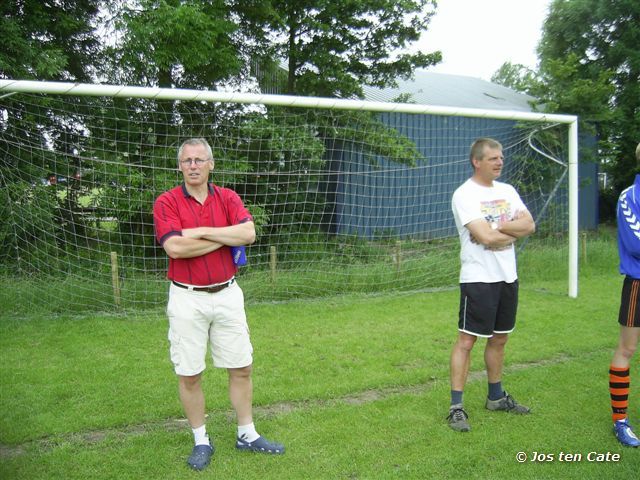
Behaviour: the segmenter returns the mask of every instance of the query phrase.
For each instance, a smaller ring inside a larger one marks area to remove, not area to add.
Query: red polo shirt
[[[253,219],[238,195],[232,190],[209,184],[208,188],[209,192],[204,204],[200,204],[196,199],[189,194],[184,184],[161,194],[155,202],[153,212],[156,238],[161,245],[169,238],[175,235],[182,235],[182,229],[201,227],[222,227],[240,224]],[[168,279],[181,283],[204,286],[227,281],[237,272],[229,247],[224,246],[214,251],[198,257],[182,259],[169,259]]]

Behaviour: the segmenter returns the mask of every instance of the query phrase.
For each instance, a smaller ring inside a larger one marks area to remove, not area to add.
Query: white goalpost
[[[539,113],[279,95],[12,80],[0,80],[0,185],[3,191],[0,212],[0,280],[13,282],[31,295],[24,308],[41,306],[57,313],[71,310],[132,311],[161,306],[166,292],[166,256],[154,239],[151,212],[153,201],[160,193],[182,182],[176,167],[177,146],[187,137],[206,137],[212,144],[216,161],[212,182],[238,191],[256,220],[259,241],[248,249],[249,264],[239,272],[246,294],[256,301],[286,300],[349,293],[411,292],[457,285],[458,242],[450,209],[451,192],[470,174],[468,148],[475,137],[496,137],[504,145],[506,161],[504,180],[515,185],[534,215],[542,235],[561,236],[568,262],[568,296],[578,296],[578,129],[576,116]],[[6,313],[21,313],[13,306]]]

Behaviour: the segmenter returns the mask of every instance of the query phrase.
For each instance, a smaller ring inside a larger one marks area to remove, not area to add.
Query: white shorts
[[[244,296],[241,289],[235,281],[232,285],[216,293],[194,292],[171,284],[167,309],[169,324],[170,357],[177,375],[186,376],[197,375],[206,369],[205,363],[207,348],[210,343],[214,366],[220,368],[241,368],[251,365],[253,349],[250,340],[249,330],[244,309]]]

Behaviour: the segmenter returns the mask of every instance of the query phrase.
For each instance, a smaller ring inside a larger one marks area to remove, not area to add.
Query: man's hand
[[[483,219],[479,219],[471,221],[464,226],[469,230],[470,238],[473,243],[483,245],[490,250],[501,250],[509,247],[515,242],[515,238],[512,236],[504,233],[497,229],[491,227],[490,223]]]
[[[535,232],[535,223],[530,213],[526,210],[515,210],[512,220],[502,223],[498,225],[498,231],[516,238],[523,238]]]

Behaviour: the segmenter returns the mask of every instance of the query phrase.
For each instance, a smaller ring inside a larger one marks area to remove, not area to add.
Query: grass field
[[[485,410],[486,378],[483,372],[482,348],[475,350],[465,400],[473,430],[465,435],[451,431],[445,423],[449,399],[448,358],[456,334],[457,290],[389,296],[345,296],[313,301],[248,305],[248,312],[255,352],[254,383],[255,422],[261,434],[286,444],[287,454],[273,458],[234,451],[235,422],[227,397],[226,374],[209,366],[204,376],[209,432],[218,449],[210,467],[203,473],[191,472],[184,463],[193,442],[177,397],[177,384],[168,360],[165,317],[161,311],[134,317],[109,316],[2,318],[0,326],[0,479],[139,479],[235,478],[288,479],[459,478],[634,478],[640,468],[640,450],[622,449],[611,434],[607,368],[617,337],[616,318],[622,279],[617,273],[614,241],[610,238],[591,238],[588,263],[582,265],[578,300],[566,297],[566,253],[559,249],[529,249],[520,257],[521,293],[518,326],[507,347],[504,387],[534,410],[531,416],[518,417]],[[632,386],[631,419],[640,426],[640,396]],[[621,455],[618,461],[597,462],[592,452]],[[560,454],[582,454],[580,461],[560,461]],[[531,461],[540,454],[555,456],[552,462]],[[523,464],[515,460],[519,451],[529,456]]]

